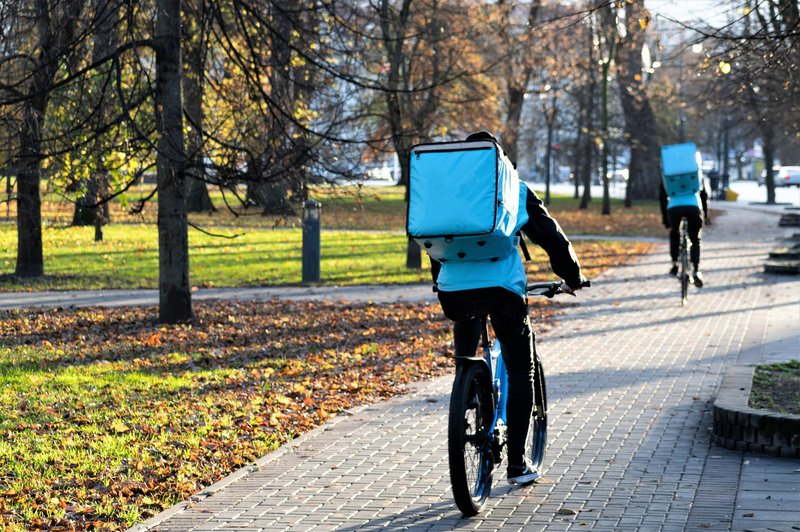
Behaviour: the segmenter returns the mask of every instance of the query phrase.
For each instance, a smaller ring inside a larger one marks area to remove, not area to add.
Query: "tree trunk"
[[[587,45],[588,53],[587,66],[588,82],[585,88],[584,101],[583,105],[585,113],[586,134],[583,139],[583,143],[580,147],[583,153],[583,164],[579,171],[583,187],[583,191],[579,208],[586,211],[591,200],[592,171],[594,166],[594,142],[593,142],[595,118],[595,99],[597,84],[594,51],[594,40],[595,32],[593,27],[592,31],[587,32],[588,41]]]
[[[617,54],[617,78],[625,121],[625,129],[631,154],[631,166],[629,170],[628,190],[626,192],[626,202],[639,199],[657,199],[661,180],[659,147],[655,130],[656,121],[642,77],[642,62],[641,55],[644,38],[644,30],[640,25],[640,20],[647,20],[649,15],[641,0],[635,0],[630,3],[625,3],[626,19],[626,36],[620,44]],[[635,157],[636,163],[635,167],[633,161]]]
[[[207,44],[206,33],[205,1],[193,2],[192,9],[187,9],[184,22],[187,72],[183,75],[184,102],[187,119],[187,145],[190,171],[187,176],[188,186],[187,212],[212,212],[216,210],[210,198],[206,181],[203,133],[204,112],[202,103],[205,72],[205,61]]]
[[[261,181],[253,181],[248,186],[248,197],[256,203],[262,210],[262,215],[268,215],[289,216],[295,214],[294,210],[289,199],[289,193],[293,183],[288,179],[282,176],[273,176],[268,179]]]
[[[405,201],[408,205],[409,195],[410,169],[410,147],[399,138],[395,143],[401,147],[397,148],[397,153],[399,160],[401,173],[400,184],[405,185]],[[422,264],[421,249],[414,239],[408,238],[406,254],[406,269],[418,270],[421,269]]]
[[[186,209],[186,194],[185,177],[186,157],[184,149],[182,109],[181,17],[181,0],[156,0],[156,29],[154,43],[156,54],[156,87],[155,93],[156,125],[158,133],[157,169],[158,199],[159,269],[159,321],[167,323],[184,322],[193,319],[191,292],[189,275],[188,224]]]
[[[524,102],[525,88],[509,87],[507,97],[507,113],[502,141],[504,149],[509,159],[516,162],[518,159],[518,145],[520,121]]]
[[[631,208],[633,203],[633,199],[635,184],[634,180],[629,176],[633,175],[639,171],[640,163],[640,153],[631,149],[628,179],[626,183],[625,191],[624,206],[627,208]]]
[[[765,184],[767,192],[767,204],[775,204],[776,200],[775,189],[775,178],[773,170],[774,160],[774,144],[773,135],[767,125],[762,132],[763,136],[763,148],[766,173]]]
[[[106,149],[98,139],[94,144],[94,175],[90,177],[85,194],[76,201],[72,225],[77,226],[96,226],[95,235],[95,241],[102,241],[102,230],[96,225],[110,222],[108,204],[98,205],[101,199],[109,192],[109,177],[104,165],[103,157]],[[92,61],[97,64],[114,52],[118,46],[118,28],[120,13],[116,7],[108,4],[107,0],[93,0],[96,15],[101,21],[93,37],[92,56]],[[98,113],[96,121],[98,131],[104,127],[110,113],[108,109],[98,102]],[[100,96],[104,101],[107,96],[101,92]]]
[[[601,27],[606,34],[608,49],[608,57],[603,59],[601,85],[601,113],[602,147],[602,173],[601,177],[603,186],[602,215],[611,215],[608,167],[610,133],[609,128],[608,98],[609,86],[608,78],[610,73],[610,64],[616,57],[618,42],[617,31],[611,4],[606,4],[602,10],[604,22]]]
[[[580,199],[580,184],[579,177],[580,169],[583,164],[583,152],[581,148],[583,141],[585,127],[585,110],[583,107],[583,98],[581,94],[578,99],[579,106],[578,113],[578,121],[576,125],[576,139],[572,167],[574,171],[573,175],[574,179],[574,199]]]
[[[545,190],[544,205],[550,205],[551,202],[550,189],[552,177],[553,159],[553,132],[555,124],[555,119],[556,109],[554,100],[552,108],[549,111],[545,110],[547,118],[546,147],[546,158],[545,181]]]
[[[725,188],[729,187],[730,174],[729,159],[728,154],[730,149],[729,136],[729,122],[726,116],[723,120],[723,130],[722,134],[723,146],[722,148],[723,156],[720,179],[721,187]]]
[[[87,188],[83,196],[79,197],[76,202],[72,222],[72,226],[93,226],[98,215],[98,211],[102,211],[96,203],[98,198],[98,186],[96,177],[92,176],[87,183]]]
[[[17,205],[17,220],[18,248],[15,274],[24,277],[34,277],[43,275],[43,249],[41,216],[40,175],[41,141],[39,136],[41,131],[41,121],[39,117],[43,116],[45,104],[44,97],[33,100],[27,104],[24,128],[21,137],[21,147],[20,168],[17,181],[18,192]]]
[[[187,212],[217,212],[211,200],[207,185],[203,177],[196,177],[196,174],[188,176],[187,183],[188,188],[187,205]],[[199,167],[192,163],[192,168],[196,170]],[[201,175],[205,173],[201,171]]]
[[[58,58],[72,42],[75,29],[75,21],[81,13],[81,5],[77,2],[71,2],[62,6],[53,6],[46,0],[37,0],[32,6],[35,19],[35,35],[38,52],[35,57],[28,96],[24,103],[23,118],[19,139],[17,222],[18,245],[17,250],[16,275],[27,277],[40,276],[44,274],[40,191],[42,152],[42,132],[52,85],[59,66]]]
[[[581,170],[583,189],[579,209],[586,210],[592,198],[591,192],[592,178],[593,155],[594,153],[592,139],[587,137],[584,141],[583,149],[584,153],[583,158],[583,165]]]
[[[610,138],[608,119],[608,79],[610,60],[603,65],[601,85],[602,106],[601,109],[602,116],[601,123],[603,143],[602,148],[602,166],[601,175],[603,190],[602,208],[601,213],[604,215],[611,215],[608,167],[609,150],[608,146]]]

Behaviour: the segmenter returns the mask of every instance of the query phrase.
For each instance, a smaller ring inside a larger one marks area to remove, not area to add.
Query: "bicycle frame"
[[[487,431],[489,443],[492,447],[495,455],[495,463],[499,463],[506,443],[503,429],[507,423],[508,377],[505,363],[502,353],[502,347],[498,338],[490,339],[488,328],[488,316],[481,316],[481,337],[480,348],[482,352],[482,356],[464,357],[457,357],[457,360],[463,363],[484,363],[488,369],[492,385],[492,390],[494,401],[494,412],[492,421]]]
[[[508,376],[504,359],[502,355],[502,345],[498,339],[490,340],[488,329],[488,316],[481,316],[481,341],[480,346],[483,353],[482,357],[459,357],[463,360],[482,361],[487,366],[493,387],[493,394],[495,405],[493,420],[488,430],[489,438],[495,453],[495,463],[501,462],[504,455],[506,441],[504,431],[507,421],[508,381]],[[555,295],[562,292],[563,285],[559,283],[543,283],[528,286],[526,291],[532,295],[539,295],[551,298]],[[586,286],[591,285],[587,281]]]
[[[482,318],[482,338],[483,360],[487,364],[493,388],[493,393],[495,401],[495,406],[493,419],[488,431],[490,439],[496,453],[495,462],[500,463],[506,436],[501,433],[500,427],[505,427],[507,423],[508,377],[500,341],[496,338],[491,343],[488,334],[488,319]]]

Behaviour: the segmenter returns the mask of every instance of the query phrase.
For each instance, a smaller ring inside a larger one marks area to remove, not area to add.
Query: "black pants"
[[[495,334],[504,347],[504,358],[508,371],[509,397],[507,406],[508,428],[508,449],[509,465],[523,465],[525,439],[527,435],[533,404],[534,360],[535,354],[534,335],[531,329],[525,298],[502,288],[485,288],[453,292],[439,292],[438,296],[446,317],[454,322],[455,356],[475,356],[481,337],[480,316],[488,314]]]
[[[671,208],[667,211],[670,227],[670,254],[673,262],[678,261],[680,235],[679,231],[680,219],[686,218],[688,226],[688,236],[691,243],[690,255],[690,259],[695,269],[699,269],[701,247],[700,249],[701,237],[701,232],[703,223],[699,207],[691,206],[680,206]]]

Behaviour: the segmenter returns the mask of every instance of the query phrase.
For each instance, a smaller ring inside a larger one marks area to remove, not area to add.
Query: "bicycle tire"
[[[532,413],[525,448],[530,459],[532,468],[541,475],[546,452],[547,438],[547,404],[546,381],[543,367],[539,357],[535,354],[534,359],[534,409]]]
[[[688,240],[685,227],[682,225],[686,222],[682,221],[681,230],[680,255],[680,273],[681,295],[681,304],[682,306],[686,304],[688,300],[688,287],[690,283],[688,248]]]
[[[491,492],[493,460],[491,449],[489,430],[494,416],[494,407],[490,372],[483,362],[458,363],[450,401],[448,428],[448,456],[452,491],[457,507],[466,516],[473,516],[481,511]]]

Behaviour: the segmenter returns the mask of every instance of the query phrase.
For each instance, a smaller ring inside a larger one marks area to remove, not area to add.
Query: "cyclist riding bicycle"
[[[674,276],[678,274],[678,262],[681,219],[685,218],[687,222],[688,236],[691,243],[690,258],[693,268],[693,283],[699,288],[703,288],[704,282],[700,269],[701,243],[701,236],[703,224],[711,224],[708,214],[707,200],[708,196],[705,185],[705,181],[701,176],[699,180],[699,192],[689,191],[685,193],[676,193],[668,194],[663,178],[660,186],[659,197],[663,224],[669,230],[670,250],[672,265],[669,273]]]
[[[470,357],[475,355],[480,339],[480,316],[488,314],[496,336],[504,347],[504,357],[508,372],[508,391],[509,397],[507,414],[508,438],[508,482],[520,486],[532,482],[538,477],[525,455],[525,442],[533,407],[534,393],[533,389],[535,344],[527,310],[525,269],[519,253],[515,252],[502,259],[464,262],[449,261],[442,263],[431,259],[431,268],[434,284],[445,316],[454,322],[455,353],[457,357]],[[520,211],[514,232],[521,230],[534,242],[547,252],[553,271],[567,283],[569,293],[579,290],[586,279],[582,274],[580,265],[570,242],[555,219],[551,217],[540,199],[524,183],[520,183],[520,204],[527,207]],[[466,140],[496,140],[490,133],[483,131],[468,136]]]

